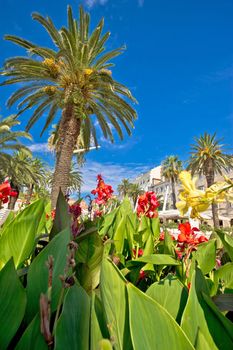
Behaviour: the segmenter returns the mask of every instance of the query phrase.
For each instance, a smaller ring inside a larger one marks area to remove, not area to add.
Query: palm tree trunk
[[[62,116],[61,122],[59,127],[58,142],[58,148],[56,156],[56,162],[55,171],[53,177],[52,189],[51,198],[52,208],[55,208],[57,199],[60,189],[65,196],[69,182],[69,176],[73,154],[76,144],[78,136],[80,132],[80,119],[76,118],[73,111],[73,104],[68,104],[63,111]]]
[[[212,206],[212,211],[213,223],[215,228],[219,228],[219,222],[218,213],[218,209],[217,204],[213,203],[212,202],[211,208]],[[210,171],[206,173],[207,188],[214,184],[214,173],[211,169]]]
[[[176,201],[175,186],[175,182],[173,176],[171,179],[172,194],[173,209],[176,209]]]

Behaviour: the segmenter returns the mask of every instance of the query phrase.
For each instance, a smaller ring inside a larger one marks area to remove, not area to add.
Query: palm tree
[[[179,157],[172,155],[167,157],[166,157],[164,161],[162,162],[161,175],[162,176],[168,181],[171,183],[172,195],[173,209],[176,209],[176,201],[175,184],[177,183],[178,177],[179,174],[182,169],[182,161],[177,158]]]
[[[191,145],[191,155],[188,166],[188,170],[191,170],[192,174],[202,174],[206,177],[207,187],[209,187],[214,184],[215,178],[215,174],[220,174],[221,176],[223,170],[227,171],[229,168],[233,168],[233,157],[230,155],[225,153],[224,149],[224,145],[220,144],[220,140],[216,139],[216,132],[212,135],[205,133],[198,138],[195,138],[195,144]],[[212,203],[212,211],[214,226],[219,228],[219,223],[217,205]]]
[[[35,12],[32,17],[41,24],[47,31],[55,47],[51,48],[42,47],[16,36],[6,35],[5,38],[27,50],[27,56],[11,58],[6,61],[2,73],[7,79],[2,85],[19,83],[23,85],[8,99],[8,107],[12,106],[17,101],[21,101],[18,106],[20,114],[34,107],[34,111],[25,130],[29,130],[46,112],[47,118],[40,135],[52,124],[59,110],[62,111],[58,124],[58,140],[55,169],[51,199],[53,207],[55,206],[60,187],[64,194],[67,190],[73,153],[81,130],[83,129],[86,145],[92,136],[96,145],[98,145],[95,126],[97,120],[104,136],[114,142],[113,134],[109,122],[113,126],[120,138],[123,139],[123,129],[130,135],[137,115],[135,111],[127,101],[136,102],[127,88],[112,78],[109,68],[113,66],[111,60],[122,53],[123,48],[119,48],[109,52],[105,52],[105,45],[110,33],[108,32],[102,35],[104,20],[102,19],[92,33],[89,33],[89,26],[90,16],[80,7],[79,22],[73,18],[72,9],[68,6],[68,22],[67,27],[63,27],[58,31],[49,16],[45,18]]]
[[[46,166],[42,160],[38,158],[32,158],[28,157],[27,162],[28,163],[33,174],[33,177],[30,177],[29,181],[30,181],[27,185],[28,189],[27,198],[27,203],[29,204],[31,200],[33,193],[34,189],[36,193],[40,193],[42,188],[45,189],[47,188],[46,178],[46,174],[48,170],[47,168],[46,170]]]
[[[125,197],[125,196],[130,194],[131,187],[132,185],[129,181],[128,179],[122,179],[121,183],[119,184],[117,188],[118,192],[121,196]]]
[[[69,181],[67,189],[67,195],[71,194],[75,192],[78,192],[79,198],[80,196],[81,187],[83,183],[82,174],[79,170],[77,166],[73,161],[71,165],[71,170],[69,174]],[[50,171],[47,175],[47,180],[46,180],[49,187],[52,187],[53,173]]]
[[[140,188],[140,185],[136,183],[132,183],[130,187],[130,191],[129,194],[130,198],[132,198],[134,206],[136,205],[138,196],[139,196],[145,192]]]
[[[35,168],[32,166],[29,155],[23,151],[18,152],[13,154],[9,160],[5,165],[0,171],[1,178],[4,178],[8,177],[12,188],[14,190],[19,194],[20,190],[24,187],[28,187],[31,183],[36,183],[38,174],[35,172]],[[18,196],[14,197],[11,197],[8,206],[9,209],[14,209],[15,204],[17,200]]]
[[[21,131],[12,131],[12,127],[19,125],[20,123],[13,114],[10,116],[4,119],[0,118],[0,169],[4,169],[7,165],[11,159],[11,152],[14,151],[18,151],[23,150],[29,154],[31,154],[30,153],[29,149],[20,142],[20,138],[26,138],[31,140],[31,136],[27,132]]]

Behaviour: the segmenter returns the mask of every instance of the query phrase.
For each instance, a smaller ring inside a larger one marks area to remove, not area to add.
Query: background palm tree
[[[69,175],[73,153],[81,130],[83,130],[86,145],[92,136],[96,146],[97,140],[95,122],[97,120],[105,138],[115,141],[109,123],[111,123],[121,139],[123,139],[123,130],[130,134],[136,118],[136,112],[126,100],[136,102],[129,90],[124,86],[112,78],[110,68],[113,64],[108,62],[122,53],[122,47],[110,52],[105,52],[105,44],[110,35],[110,31],[102,35],[104,20],[102,19],[92,33],[89,33],[90,16],[80,7],[79,21],[73,18],[71,7],[68,7],[68,22],[67,27],[63,27],[58,31],[49,16],[45,18],[35,12],[32,17],[41,24],[47,31],[55,47],[54,49],[42,47],[16,36],[6,35],[5,39],[25,48],[29,54],[25,57],[18,57],[7,59],[1,74],[8,78],[3,85],[18,83],[23,84],[8,100],[8,107],[12,106],[15,102],[20,100],[18,107],[21,113],[34,107],[34,111],[27,125],[26,131],[30,129],[39,118],[46,113],[47,118],[41,134],[49,127],[54,120],[57,112],[62,109],[62,113],[58,122],[58,139],[56,161],[51,199],[53,207],[55,206],[60,187],[65,194],[69,183]]]
[[[13,154],[6,164],[0,170],[0,177],[3,179],[7,177],[8,178],[12,188],[14,190],[19,194],[20,190],[24,187],[29,187],[31,183],[35,183],[38,181],[37,176],[39,175],[35,173],[35,169],[32,165],[29,155],[23,151],[18,152]],[[17,200],[18,196],[16,197],[11,197],[8,206],[9,209],[14,209],[15,204]]]
[[[224,145],[220,144],[220,140],[216,139],[216,132],[212,135],[206,133],[198,138],[195,138],[195,144],[191,145],[191,155],[188,166],[188,170],[191,170],[192,174],[202,174],[206,177],[207,187],[209,187],[214,184],[215,178],[215,174],[220,174],[221,176],[223,170],[227,171],[229,168],[233,168],[233,157],[230,155],[225,153],[224,149]],[[212,211],[214,226],[219,228],[219,223],[217,205],[212,203]]]
[[[24,150],[28,155],[31,154],[30,150],[20,142],[20,138],[26,138],[30,140],[31,140],[31,136],[27,132],[21,131],[12,131],[12,128],[20,124],[20,123],[16,118],[14,115],[8,116],[10,117],[4,118],[5,119],[0,118],[0,169],[3,170],[7,165],[11,159],[12,155],[11,156],[12,151],[17,151]]]
[[[139,196],[145,192],[140,188],[140,185],[136,183],[132,183],[130,187],[129,197],[132,198],[134,206],[136,205],[138,196]]]
[[[122,179],[121,183],[118,185],[117,189],[119,194],[123,197],[125,197],[125,196],[130,194],[131,188],[132,185],[128,179]]]
[[[69,181],[67,189],[67,195],[74,194],[76,191],[78,194],[79,199],[80,197],[81,187],[83,183],[82,174],[77,165],[73,162],[72,161],[71,170],[69,174]],[[53,178],[53,172],[51,171],[47,173],[47,177],[46,181],[48,185],[50,188],[51,190]]]
[[[173,209],[176,209],[176,201],[175,184],[177,183],[178,177],[179,174],[182,169],[182,161],[176,156],[172,155],[167,157],[166,157],[164,161],[162,162],[161,175],[162,176],[168,181],[171,183],[172,195]]]

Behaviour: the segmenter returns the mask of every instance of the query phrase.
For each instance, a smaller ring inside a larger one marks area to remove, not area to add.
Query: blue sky
[[[125,44],[127,48],[126,52],[115,60],[114,77],[129,87],[140,104],[136,107],[138,115],[133,134],[122,142],[118,141],[112,145],[100,138],[101,150],[89,152],[86,165],[83,171],[86,184],[83,190],[88,191],[95,183],[95,175],[100,171],[115,187],[122,177],[132,177],[137,174],[159,164],[167,155],[176,154],[182,159],[187,159],[190,145],[194,136],[198,136],[206,131],[212,133],[216,131],[219,137],[223,137],[230,150],[232,146],[233,122],[233,26],[232,22],[233,12],[233,0],[227,0],[89,0],[83,1],[13,0],[0,0],[1,7],[0,20],[0,54],[1,66],[7,57],[24,54],[22,50],[2,39],[4,34],[15,34],[44,45],[50,45],[47,33],[31,19],[31,13],[35,11],[51,16],[58,28],[66,22],[66,6],[70,3],[75,11],[81,2],[91,13],[93,26],[103,15],[105,19],[105,28],[111,32],[108,48],[114,48]],[[33,148],[35,154],[51,162],[51,154],[46,151],[46,142],[48,134],[41,138],[39,136],[40,122],[31,131],[34,139]],[[0,87],[1,107],[0,113],[4,116],[16,112],[16,107],[7,112],[4,101],[16,88],[12,87]],[[29,114],[21,117],[22,127],[25,126]]]

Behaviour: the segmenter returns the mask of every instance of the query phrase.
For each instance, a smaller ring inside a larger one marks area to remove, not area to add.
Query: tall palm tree
[[[138,196],[144,193],[144,192],[140,187],[140,185],[136,183],[132,183],[130,187],[130,190],[129,194],[130,198],[132,198],[134,206],[135,206],[137,202]]]
[[[98,121],[104,137],[114,141],[113,133],[108,123],[112,124],[118,135],[122,139],[124,129],[130,136],[136,117],[136,113],[129,102],[136,102],[127,88],[112,78],[109,68],[113,66],[111,60],[122,53],[123,48],[119,48],[109,52],[105,52],[105,44],[111,32],[108,32],[102,35],[104,20],[102,19],[92,33],[89,32],[90,16],[80,7],[79,21],[73,18],[72,9],[68,6],[68,24],[59,30],[55,26],[50,18],[34,13],[33,18],[41,24],[47,31],[54,45],[54,49],[39,46],[24,39],[7,34],[5,38],[27,50],[27,56],[11,58],[6,61],[2,73],[7,78],[3,85],[19,83],[23,85],[8,99],[8,107],[12,106],[17,101],[22,101],[18,104],[19,114],[34,107],[33,113],[27,125],[26,131],[30,129],[38,119],[47,113],[47,118],[41,133],[42,135],[54,120],[58,111],[62,111],[58,124],[58,141],[56,161],[51,199],[53,207],[55,206],[60,187],[65,194],[69,181],[69,175],[73,153],[81,129],[84,133],[85,140],[89,140],[92,136],[97,146],[97,139],[94,122]]]
[[[12,131],[12,128],[20,124],[20,123],[13,114],[10,116],[4,119],[0,118],[0,169],[4,169],[7,165],[11,159],[11,152],[14,151],[18,151],[23,150],[29,154],[31,154],[30,153],[29,149],[20,142],[20,138],[26,138],[31,140],[31,136],[27,132],[21,131]]]
[[[191,170],[192,174],[203,174],[206,178],[207,188],[214,184],[215,178],[215,174],[219,174],[221,175],[223,171],[227,171],[229,168],[233,168],[233,157],[230,155],[225,153],[224,149],[224,145],[220,144],[221,140],[216,139],[216,132],[212,135],[205,132],[203,136],[202,134],[199,138],[195,138],[195,144],[191,145],[191,156],[189,160],[188,170]],[[219,228],[219,223],[217,205],[212,203],[212,211],[214,226]]]
[[[166,157],[164,161],[162,163],[161,174],[165,179],[171,183],[173,209],[176,209],[176,199],[175,184],[177,183],[178,177],[179,174],[182,169],[182,161],[176,156],[172,155],[167,157]]]
[[[130,194],[131,186],[132,185],[128,179],[122,179],[121,183],[118,185],[117,189],[120,195],[124,197],[125,197],[125,196]]]

